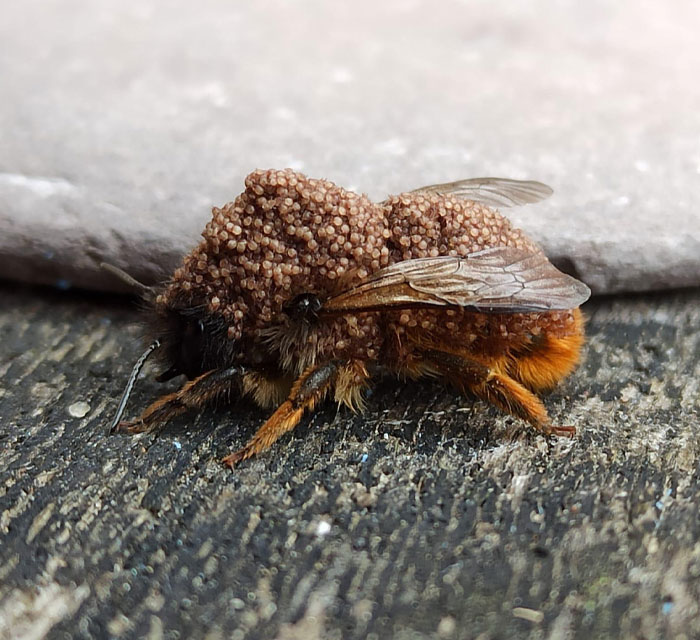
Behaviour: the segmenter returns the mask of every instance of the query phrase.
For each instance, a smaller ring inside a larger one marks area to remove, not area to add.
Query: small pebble
[[[441,619],[437,630],[439,637],[443,638],[447,638],[452,636],[456,629],[456,623],[455,619],[450,616],[446,616]]]
[[[75,418],[82,418],[87,415],[90,410],[90,405],[83,401],[79,401],[72,404],[68,407],[68,411],[71,416]]]
[[[245,608],[245,602],[239,598],[233,598],[230,603],[231,603],[232,607],[237,610],[241,610]]]
[[[544,615],[541,611],[523,607],[516,607],[512,610],[513,616],[536,624],[540,624],[544,620]]]

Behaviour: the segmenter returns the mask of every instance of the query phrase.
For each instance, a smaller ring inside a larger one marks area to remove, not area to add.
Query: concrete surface
[[[430,183],[487,175],[540,179],[555,188],[555,196],[543,204],[513,211],[513,217],[543,244],[550,256],[585,280],[598,293],[700,285],[700,91],[699,4],[693,0],[672,2],[540,0],[534,2],[408,1],[330,3],[317,0],[290,3],[277,0],[243,3],[205,0],[201,2],[30,0],[4,6],[0,31],[0,277],[72,287],[113,288],[119,284],[98,269],[104,259],[150,282],[164,277],[183,253],[195,244],[212,207],[232,200],[241,190],[244,176],[254,168],[291,167],[367,193],[373,198]]]
[[[520,423],[436,386],[381,381],[372,391],[364,417],[326,405],[268,453],[229,472],[216,459],[245,442],[266,414],[246,403],[179,418],[158,435],[108,436],[106,431],[133,362],[141,352],[134,309],[125,300],[5,287],[0,288],[0,638],[265,638],[317,640],[332,638],[481,638],[692,638],[700,636],[700,431],[700,291],[593,301],[586,306],[590,339],[585,364],[545,401],[555,422],[577,426],[577,438],[548,441],[527,432]],[[128,406],[132,414],[165,388],[145,375]]]

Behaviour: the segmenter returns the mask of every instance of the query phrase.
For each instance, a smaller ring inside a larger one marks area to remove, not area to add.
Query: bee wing
[[[323,302],[320,313],[338,313],[399,308],[459,307],[474,311],[489,313],[509,313],[563,310],[578,307],[590,297],[590,290],[586,285],[556,269],[543,254],[509,247],[496,247],[461,257],[448,256],[407,260],[392,265],[373,274],[368,280],[334,295]]]
[[[423,192],[451,195],[495,207],[512,207],[537,202],[549,197],[553,192],[549,186],[536,181],[522,181],[503,178],[486,177],[484,178],[475,178],[440,184],[431,185],[415,189],[410,193]]]

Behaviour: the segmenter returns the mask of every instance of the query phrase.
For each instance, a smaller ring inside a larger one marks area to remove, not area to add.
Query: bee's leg
[[[365,363],[360,360],[353,360],[344,364],[339,368],[334,387],[334,399],[339,404],[344,404],[355,413],[364,411],[365,407],[365,402],[363,394],[368,385],[369,375]]]
[[[493,369],[482,363],[451,353],[430,350],[423,354],[432,370],[443,377],[463,392],[469,391],[478,397],[528,422],[539,431],[547,435],[570,436],[575,433],[575,427],[558,427],[551,424],[545,407],[540,399],[518,382],[508,376]]]
[[[176,392],[162,396],[145,409],[137,419],[130,421],[121,421],[113,431],[118,432],[138,433],[152,430],[159,424],[166,422],[175,416],[193,408],[198,408],[219,396],[226,393],[230,393],[233,387],[239,383],[241,376],[246,373],[246,369],[240,366],[234,366],[224,369],[214,370],[207,372],[188,382]]]
[[[251,457],[265,450],[284,434],[294,428],[299,422],[306,409],[312,409],[326,394],[338,377],[340,365],[337,361],[332,361],[325,364],[307,369],[295,382],[288,397],[259,429],[243,448],[225,457],[222,461],[231,468],[240,461]]]

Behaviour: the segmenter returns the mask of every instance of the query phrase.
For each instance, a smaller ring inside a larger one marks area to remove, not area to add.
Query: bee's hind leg
[[[153,430],[158,425],[166,422],[175,416],[185,412],[190,409],[199,408],[223,394],[230,393],[232,389],[240,383],[241,376],[246,373],[246,369],[238,365],[222,369],[209,371],[186,383],[181,389],[176,392],[162,396],[145,409],[141,415],[134,420],[118,422],[113,432],[139,433]]]
[[[338,361],[331,361],[322,365],[308,368],[295,382],[288,397],[259,429],[244,447],[224,458],[222,462],[232,468],[236,464],[265,450],[284,434],[294,429],[307,409],[313,409],[316,404],[323,399],[329,390],[336,382],[341,366]]]
[[[470,392],[485,401],[498,407],[508,413],[529,422],[535,429],[547,435],[570,436],[575,433],[574,427],[552,426],[545,407],[539,398],[520,383],[506,375],[495,370],[480,362],[449,352],[430,350],[422,354],[429,369],[434,373],[441,376],[462,392]]]

